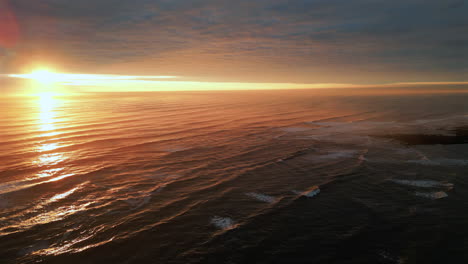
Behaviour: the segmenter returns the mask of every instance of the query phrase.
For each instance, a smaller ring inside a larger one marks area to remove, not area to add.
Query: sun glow
[[[46,69],[39,69],[27,74],[10,74],[9,77],[35,80],[36,81],[43,84],[47,84],[58,83],[68,85],[73,85],[77,83],[86,82],[118,81],[141,80],[164,79],[169,79],[176,78],[176,76],[140,76],[124,75],[102,74],[88,74],[66,73],[62,73],[54,72],[50,70]]]
[[[56,124],[58,122],[57,111],[57,107],[59,107],[59,99],[55,98],[53,93],[49,92],[43,92],[38,95],[37,102],[38,111],[37,122],[38,127],[37,130],[40,134],[41,137],[55,137],[59,133],[55,130],[59,128]],[[61,144],[56,142],[49,142],[46,140],[36,147],[36,152],[41,153],[33,162],[33,164],[41,166],[50,166],[55,165],[68,158],[61,152],[55,152],[55,150],[62,146]],[[40,172],[37,177],[39,177],[44,172]]]
[[[25,76],[30,78],[28,79],[32,79],[42,84],[51,84],[60,81],[60,77],[58,74],[46,69],[38,69],[40,70],[36,70],[29,74],[25,75]]]

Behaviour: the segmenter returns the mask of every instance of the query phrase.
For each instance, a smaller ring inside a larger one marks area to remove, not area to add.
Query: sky
[[[30,72],[36,68],[49,67],[59,72],[89,74],[104,74],[134,76],[177,76],[164,82],[218,83],[285,83],[294,85],[331,83],[362,84],[378,84],[402,82],[463,82],[468,80],[468,2],[463,0],[263,0],[83,0],[13,0],[0,0],[0,74],[18,74]],[[0,83],[4,85],[14,81],[3,77]]]

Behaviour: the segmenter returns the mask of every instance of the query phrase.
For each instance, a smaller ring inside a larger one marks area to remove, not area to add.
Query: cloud
[[[468,64],[467,30],[468,26],[468,4],[458,0],[439,1],[433,0],[392,1],[376,0],[300,0],[292,1],[242,0],[238,1],[214,0],[133,0],[84,0],[80,1],[62,0],[45,0],[41,1],[17,0],[11,3],[20,23],[21,35],[20,43],[13,49],[18,56],[11,61],[9,69],[20,69],[26,65],[41,62],[59,65],[67,71],[104,73],[177,75],[203,80],[318,82],[367,82],[405,80],[409,81],[422,80],[434,81],[451,79],[460,80],[466,79]]]

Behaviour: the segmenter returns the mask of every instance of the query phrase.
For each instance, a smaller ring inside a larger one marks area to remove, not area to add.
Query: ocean
[[[69,95],[42,94],[41,96],[0,97],[0,263],[337,263],[468,263],[468,159],[468,94],[464,91],[426,91],[422,88],[413,90],[334,89],[327,90],[117,93],[88,93]]]

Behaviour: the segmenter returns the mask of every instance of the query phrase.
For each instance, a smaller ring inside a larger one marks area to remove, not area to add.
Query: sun
[[[21,74],[9,74],[10,77],[26,79],[33,81],[26,85],[31,89],[31,93],[33,94],[37,92],[39,95],[43,95],[45,93],[53,93],[55,94],[60,93],[64,93],[65,89],[61,86],[68,81],[69,76],[66,74],[56,72],[48,68],[41,67],[43,68],[38,68],[29,73]]]
[[[39,70],[35,70],[29,74],[28,75],[27,77],[36,81],[42,84],[50,84],[58,82],[61,80],[60,75],[50,70],[46,69],[37,69]]]

